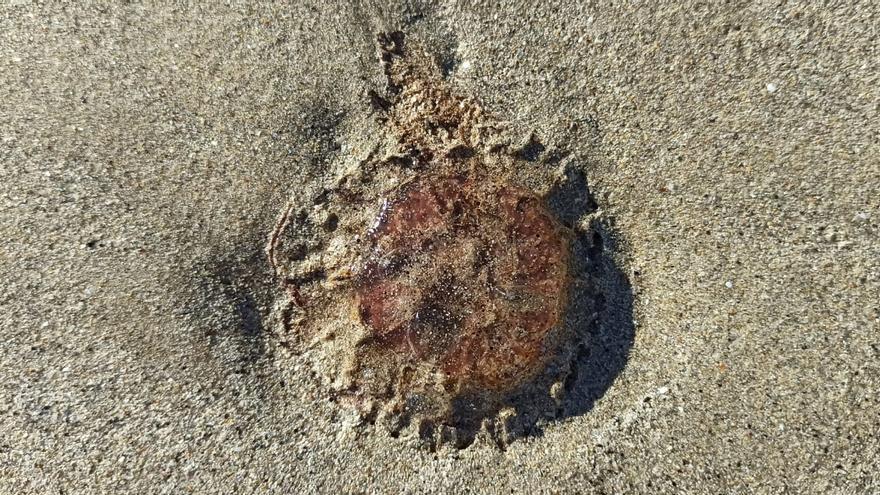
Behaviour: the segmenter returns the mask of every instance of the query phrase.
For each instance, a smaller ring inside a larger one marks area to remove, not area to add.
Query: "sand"
[[[640,7],[619,3],[416,3],[405,5],[303,3],[251,6],[216,4],[190,8],[161,4],[59,5],[14,1],[0,7],[0,274],[5,283],[0,291],[0,493],[471,492],[869,493],[880,489],[880,236],[880,78],[879,7],[873,3],[832,8],[804,4],[698,3]],[[377,129],[367,90],[383,87],[383,74],[375,56],[375,34],[398,29],[424,40],[444,67],[451,85],[476,98],[527,142],[532,133],[564,166],[583,172],[607,236],[604,248],[623,290],[607,304],[591,348],[594,365],[582,372],[583,390],[597,392],[578,413],[547,419],[503,449],[480,441],[465,449],[425,450],[412,435],[393,436],[360,420],[327,393],[333,379],[317,345],[296,354],[281,352],[268,329],[279,290],[262,250],[283,206],[322,185],[339,163],[365,154]]]

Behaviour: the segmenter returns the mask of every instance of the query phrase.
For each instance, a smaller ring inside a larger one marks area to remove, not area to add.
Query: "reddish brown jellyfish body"
[[[550,388],[564,380],[565,365],[550,366],[573,330],[564,323],[569,297],[571,236],[527,183],[546,194],[557,175],[553,168],[523,159],[524,154],[500,123],[492,118],[477,102],[454,91],[419,44],[406,42],[401,33],[379,34],[379,53],[388,81],[385,95],[372,91],[371,102],[384,134],[360,160],[341,160],[333,182],[322,185],[308,206],[299,192],[286,207],[267,245],[267,255],[290,300],[279,309],[279,338],[287,349],[295,342],[325,342],[326,355],[320,371],[337,374],[333,381],[334,397],[360,410],[363,418],[386,418],[401,425],[417,423],[420,435],[447,427],[472,437],[484,420],[505,417],[551,397]]]
[[[355,277],[356,310],[377,348],[432,366],[459,390],[506,390],[540,371],[551,350],[551,332],[559,323],[565,306],[568,275],[568,240],[538,197],[524,189],[479,178],[460,176],[426,176],[401,187],[395,196],[385,201],[369,233],[371,248]]]

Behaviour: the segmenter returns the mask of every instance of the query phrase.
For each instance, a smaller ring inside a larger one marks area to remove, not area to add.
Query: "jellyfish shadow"
[[[635,337],[635,325],[633,316],[634,296],[630,282],[613,257],[616,246],[616,238],[605,223],[593,220],[586,231],[580,231],[572,224],[598,208],[589,190],[585,176],[578,169],[568,169],[566,182],[551,194],[548,203],[560,220],[575,232],[572,249],[572,283],[569,309],[566,318],[566,324],[572,331],[574,356],[572,356],[568,377],[565,381],[565,396],[556,419],[563,419],[584,414],[592,409],[595,404],[607,391],[626,366]]]

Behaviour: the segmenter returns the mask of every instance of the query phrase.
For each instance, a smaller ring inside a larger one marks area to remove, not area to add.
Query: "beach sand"
[[[419,3],[391,7],[374,3],[278,2],[249,7],[218,2],[198,7],[120,2],[102,6],[44,4],[18,0],[0,6],[0,304],[0,493],[457,492],[867,493],[880,490],[880,170],[880,6],[872,2],[823,9],[811,2],[644,5],[611,2]],[[422,40],[442,65],[449,84],[476,99],[526,142],[535,134],[544,153],[583,173],[603,232],[609,293],[578,384],[587,394],[569,414],[544,420],[502,449],[485,442],[426,450],[409,433],[397,436],[365,423],[327,394],[334,377],[319,345],[284,353],[271,334],[272,308],[282,296],[264,253],[269,234],[288,201],[299,204],[344,164],[364,156],[379,129],[367,92],[385,85],[375,43],[377,33],[397,30]]]

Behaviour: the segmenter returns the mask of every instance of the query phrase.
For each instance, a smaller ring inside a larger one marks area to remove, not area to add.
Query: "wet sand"
[[[880,391],[880,148],[877,5],[824,9],[808,3],[651,6],[553,3],[470,6],[428,3],[397,7],[311,4],[183,8],[165,5],[47,6],[21,1],[0,7],[0,235],[0,275],[4,280],[0,318],[0,493],[181,492],[581,492],[870,492],[880,489]],[[273,306],[281,296],[263,249],[284,205],[317,189],[345,162],[367,154],[379,129],[367,93],[385,84],[375,45],[376,33],[399,29],[426,42],[451,85],[474,97],[527,143],[533,133],[540,141],[539,158],[580,173],[575,193],[588,189],[603,233],[602,252],[609,295],[576,381],[577,409],[540,423],[503,449],[479,441],[465,449],[424,450],[411,434],[394,437],[331,400],[332,367],[318,345],[287,353],[270,334]]]

